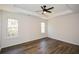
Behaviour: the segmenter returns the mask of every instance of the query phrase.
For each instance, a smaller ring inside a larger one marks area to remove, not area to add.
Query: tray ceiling
[[[42,14],[42,10],[40,6],[44,4],[9,4],[5,5],[6,4],[1,4],[0,6],[0,10],[3,10],[12,12],[23,13],[27,14],[38,17],[45,19],[48,19],[59,16],[73,13],[78,13],[79,11],[79,5],[77,4],[45,4],[47,7],[48,8],[54,6],[54,9],[50,10],[53,12],[51,13],[47,13],[44,15]]]

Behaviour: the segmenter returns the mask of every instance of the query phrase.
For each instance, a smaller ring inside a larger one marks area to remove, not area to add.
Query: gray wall
[[[6,47],[18,44],[26,42],[37,39],[45,37],[47,37],[47,31],[46,29],[46,33],[42,34],[41,35],[41,30],[39,29],[41,29],[40,25],[41,27],[40,23],[43,22],[45,22],[47,25],[47,21],[33,16],[29,16],[24,14],[12,13],[3,11],[3,18],[2,23],[3,21],[2,28],[2,48],[5,47]],[[7,21],[9,18],[12,19],[17,19],[19,23],[19,30],[18,37],[12,38],[8,38],[7,35]]]
[[[53,18],[49,20],[48,21],[48,36],[52,38],[58,39],[59,40],[64,41],[78,45],[79,45],[79,14],[72,14],[70,15],[66,15]]]

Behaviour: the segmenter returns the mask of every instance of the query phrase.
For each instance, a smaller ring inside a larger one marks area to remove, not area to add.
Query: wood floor
[[[71,44],[64,42],[53,39],[47,37],[45,38],[44,38],[37,40],[29,42],[22,44],[10,47],[4,48],[2,49],[1,54],[78,54],[79,52],[79,46]]]

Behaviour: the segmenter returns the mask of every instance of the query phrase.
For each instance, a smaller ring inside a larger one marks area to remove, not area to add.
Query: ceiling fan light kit
[[[44,11],[43,13],[45,14],[48,13]]]

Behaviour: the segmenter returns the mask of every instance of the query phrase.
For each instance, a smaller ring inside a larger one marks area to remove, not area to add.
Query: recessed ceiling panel
[[[68,7],[74,12],[79,12],[79,4],[69,4]]]
[[[77,4],[73,5],[75,4],[9,4],[3,5],[5,4],[1,5],[0,4],[0,9],[4,9],[5,10],[18,12],[21,13],[19,12],[23,13],[21,12],[25,13],[36,16],[43,18],[52,18],[54,16],[59,16],[63,14],[64,14],[64,15],[68,13],[79,12],[79,5]],[[42,10],[40,6],[43,6],[44,5],[48,6],[46,8],[54,7],[54,9],[50,10],[53,12],[51,13],[42,14]]]

